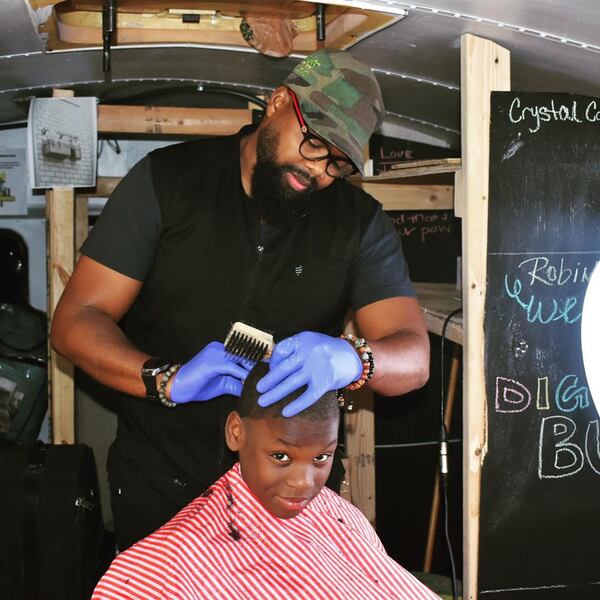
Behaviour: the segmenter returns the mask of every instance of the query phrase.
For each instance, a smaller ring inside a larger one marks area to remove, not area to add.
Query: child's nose
[[[312,473],[312,469],[303,467],[298,467],[290,473],[290,479],[288,480],[288,484],[299,497],[304,497],[311,491],[314,485],[314,478]]]

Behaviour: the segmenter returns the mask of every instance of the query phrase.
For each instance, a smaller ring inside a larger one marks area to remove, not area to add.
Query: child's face
[[[242,475],[251,490],[265,508],[273,515],[280,518],[289,518],[297,516],[319,492],[326,482],[332,467],[333,453],[337,445],[338,418],[317,422],[295,418],[267,418],[263,419],[241,418],[235,411],[229,415],[226,427],[227,442],[231,450],[238,451]]]

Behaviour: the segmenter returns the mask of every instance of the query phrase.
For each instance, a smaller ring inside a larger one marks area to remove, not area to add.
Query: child
[[[388,556],[374,530],[359,510],[324,486],[330,471],[337,440],[339,409],[335,393],[327,393],[315,404],[293,417],[281,417],[281,409],[300,395],[301,390],[275,405],[262,409],[257,403],[256,382],[269,371],[267,363],[259,363],[249,375],[235,410],[229,414],[226,424],[226,444],[239,455],[239,462],[205,492],[154,533],[119,555],[97,586],[92,600],[158,599],[173,600],[213,599],[247,600],[317,600],[433,599],[438,597]]]

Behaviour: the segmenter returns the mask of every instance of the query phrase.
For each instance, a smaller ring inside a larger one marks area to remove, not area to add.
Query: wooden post
[[[374,527],[376,518],[375,491],[375,436],[374,413],[374,394],[366,385],[358,390],[349,394],[353,402],[353,410],[345,414],[346,444],[346,454],[348,458],[348,475],[350,482],[350,494],[352,503],[360,510]],[[351,314],[347,320],[344,332],[359,335],[357,327]]]
[[[493,42],[465,33],[461,40],[462,167],[459,204],[463,217],[462,237],[463,275],[463,324],[464,368],[463,401],[464,408],[463,425],[463,503],[463,548],[464,560],[463,583],[463,599],[473,600],[477,598],[480,487],[481,469],[487,449],[486,410],[487,405],[484,375],[484,311],[486,284],[488,194],[490,95],[493,90],[510,90],[510,53]]]
[[[354,405],[352,412],[347,413],[345,417],[346,433],[346,451],[348,458],[350,486],[352,503],[360,509],[371,524],[375,527],[376,513],[375,498],[375,448],[374,425],[374,393],[365,386],[352,393],[352,397]]]
[[[89,202],[89,196],[77,194],[75,201],[75,233],[74,242],[75,244],[74,249],[76,256],[75,262],[79,258],[80,254],[79,250],[88,235],[89,212],[88,208]]]
[[[50,324],[55,307],[73,271],[74,261],[74,188],[54,188],[46,192],[46,217],[48,225],[48,316]],[[73,364],[49,348],[49,367],[48,371],[50,399],[52,439],[54,443],[75,443],[74,387]],[[65,90],[54,90],[53,97],[72,97],[74,92]]]

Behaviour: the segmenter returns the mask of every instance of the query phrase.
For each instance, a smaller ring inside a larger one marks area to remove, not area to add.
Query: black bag
[[[107,555],[103,544],[104,534],[95,464],[91,448],[84,445],[48,445],[37,442],[33,444],[1,444],[0,450],[0,598],[14,600],[87,600],[112,557]]]
[[[45,313],[25,304],[0,303],[0,440],[26,442],[33,441],[37,439],[44,416],[47,410],[47,325]]]

